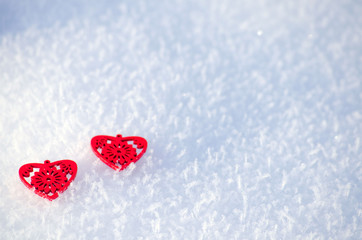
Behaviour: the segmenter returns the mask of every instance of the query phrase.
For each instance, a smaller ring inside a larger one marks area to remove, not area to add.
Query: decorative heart
[[[118,135],[115,137],[103,135],[99,135],[92,138],[91,142],[91,146],[96,156],[100,158],[103,162],[115,170],[120,171],[126,168],[130,163],[138,161],[146,151],[147,147],[147,142],[144,138],[140,137],[133,136],[127,137],[122,137],[122,135]]]
[[[43,164],[39,163],[34,163],[26,164],[20,167],[19,171],[19,175],[21,180],[29,189],[33,189],[36,194],[51,201],[57,198],[59,194],[65,191],[76,176],[77,172],[77,165],[74,161],[70,160],[62,160],[51,163],[48,159]]]

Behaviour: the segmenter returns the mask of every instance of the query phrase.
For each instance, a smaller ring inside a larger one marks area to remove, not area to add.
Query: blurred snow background
[[[362,239],[361,170],[362,150],[362,5],[360,1],[285,1],[248,0],[152,1],[12,1],[0,0],[0,137],[0,239]],[[50,202],[32,193],[19,181],[18,168],[25,163],[73,159],[79,168],[76,180],[57,200]],[[97,159],[90,149],[90,138],[97,134],[116,135],[138,135],[148,139],[149,147],[143,158],[124,172],[117,173]]]

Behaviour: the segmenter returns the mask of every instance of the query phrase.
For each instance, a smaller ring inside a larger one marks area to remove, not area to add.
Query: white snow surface
[[[11,1],[1,0],[0,5],[0,154],[0,239],[304,239],[362,239],[362,233],[362,28],[361,1],[315,0],[297,1],[236,0],[114,1]],[[38,196],[24,186],[18,175],[19,167],[27,163],[41,163],[45,160],[73,159],[78,165],[78,174],[73,183],[59,198],[51,202]],[[99,160],[90,149],[91,137],[101,135],[143,136],[149,143],[147,152],[138,162],[122,172],[116,172]]]

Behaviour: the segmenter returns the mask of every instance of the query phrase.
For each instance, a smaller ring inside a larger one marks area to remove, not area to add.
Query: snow
[[[20,2],[0,1],[0,138],[0,239],[362,239],[362,167],[362,63],[361,4],[357,1],[263,1],[204,0],[148,1],[58,1],[46,2],[41,0]],[[78,174],[71,186],[57,199],[50,202],[29,191],[20,181],[18,171],[23,164],[47,160],[73,159],[78,165]],[[148,150],[140,160],[121,172],[116,172],[97,159],[90,147],[91,137],[101,135],[141,136],[148,140]]]

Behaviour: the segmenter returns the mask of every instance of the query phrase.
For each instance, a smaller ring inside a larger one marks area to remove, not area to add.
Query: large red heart
[[[57,198],[59,194],[65,191],[76,176],[77,170],[77,166],[75,162],[70,160],[62,160],[51,163],[48,159],[43,164],[39,163],[34,163],[26,164],[20,167],[19,171],[19,175],[21,180],[29,189],[33,189],[36,194],[51,201]]]
[[[133,136],[127,137],[122,137],[122,135],[118,135],[115,137],[103,135],[99,135],[92,138],[91,142],[91,146],[96,156],[100,158],[103,162],[115,170],[120,171],[126,168],[130,163],[138,161],[146,151],[147,147],[147,142],[144,138],[140,137]]]

